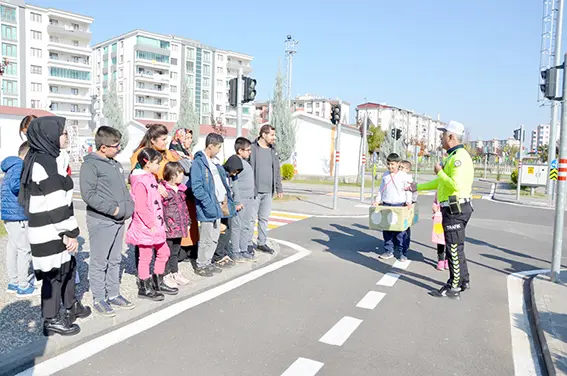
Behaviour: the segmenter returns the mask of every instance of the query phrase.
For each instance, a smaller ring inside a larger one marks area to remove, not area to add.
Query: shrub
[[[516,186],[518,183],[518,170],[516,169],[512,171],[510,176],[512,183],[514,183]]]
[[[281,176],[283,180],[289,180],[293,179],[294,175],[294,169],[293,165],[289,164],[285,164],[281,166]]]

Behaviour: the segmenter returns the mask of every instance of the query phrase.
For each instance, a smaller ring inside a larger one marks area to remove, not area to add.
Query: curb
[[[556,376],[557,374],[553,361],[552,355],[549,348],[544,332],[543,326],[540,317],[540,313],[538,307],[537,300],[535,294],[534,281],[542,276],[546,276],[546,274],[539,274],[531,279],[529,284],[530,288],[530,301],[532,306],[534,322],[540,346],[544,361],[544,364],[547,371],[547,376]]]
[[[528,207],[541,208],[551,208],[553,207],[546,203],[531,202],[528,202],[520,200],[511,200],[498,198],[496,197],[497,193],[498,185],[501,183],[497,182],[492,182],[493,184],[493,193],[491,198],[493,201],[514,204]]]

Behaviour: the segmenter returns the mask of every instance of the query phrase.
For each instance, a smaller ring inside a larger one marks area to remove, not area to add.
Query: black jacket
[[[283,189],[281,179],[280,168],[280,164],[278,154],[274,147],[270,146],[272,156],[273,180],[272,189],[272,193],[283,193]],[[251,148],[250,164],[254,172],[255,186],[255,197],[258,193],[259,177],[259,171],[257,171],[257,165],[256,160],[260,146],[256,140],[252,145]]]

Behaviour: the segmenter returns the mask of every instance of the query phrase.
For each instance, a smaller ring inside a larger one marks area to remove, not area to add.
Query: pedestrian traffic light
[[[243,103],[253,102],[256,96],[256,91],[255,89],[257,81],[255,79],[248,77],[243,77],[244,84],[244,88],[242,102]]]
[[[541,77],[543,80],[543,84],[540,85],[540,88],[545,98],[552,100],[556,98],[557,90],[557,81],[558,69],[554,67],[541,71]]]
[[[396,140],[398,140],[400,139],[402,134],[402,129],[392,128],[391,133],[391,137]]]
[[[331,107],[331,116],[330,121],[331,119],[332,124],[336,125],[340,123],[341,117],[341,105],[339,104],[333,104]]]
[[[523,141],[525,140],[525,131],[523,131],[523,135],[521,128],[519,128],[514,130],[514,139],[522,142]]]
[[[229,100],[230,106],[235,107],[237,106],[238,98],[238,82],[237,78],[232,78],[229,82]]]

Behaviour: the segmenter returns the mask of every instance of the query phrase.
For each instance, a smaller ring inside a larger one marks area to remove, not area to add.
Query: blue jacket
[[[198,221],[203,222],[213,222],[223,217],[221,206],[217,201],[215,193],[214,179],[206,156],[201,150],[195,154],[190,175],[190,185],[195,198],[197,217]],[[222,167],[218,169],[224,186],[227,192],[229,209],[235,206],[230,194],[230,189],[227,183],[227,176]]]
[[[1,219],[5,221],[27,221],[27,218],[24,212],[24,208],[19,204],[18,199],[20,188],[20,178],[24,162],[19,157],[11,156],[3,160],[0,167],[5,174],[0,190],[1,198]]]

